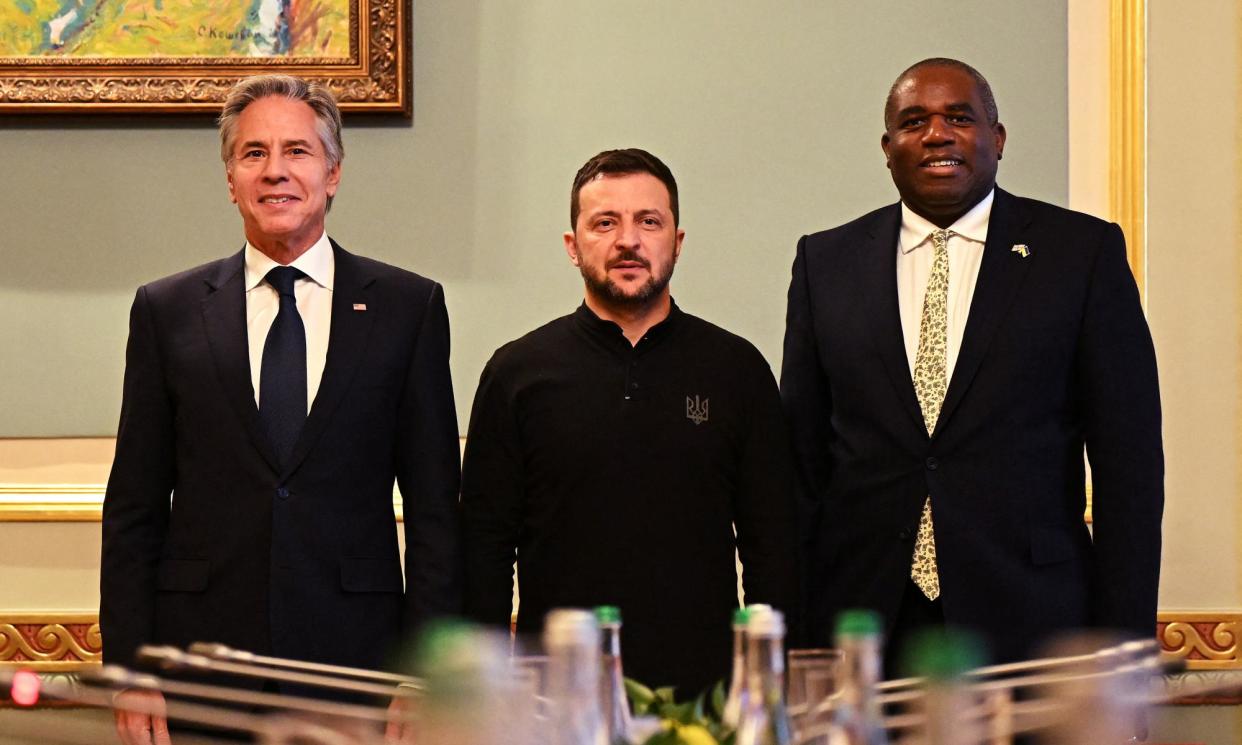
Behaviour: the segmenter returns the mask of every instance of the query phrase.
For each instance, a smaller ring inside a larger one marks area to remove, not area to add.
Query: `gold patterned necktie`
[[[947,243],[950,234],[949,230],[937,230],[932,233],[934,256],[922,310],[919,339],[914,368],[914,384],[925,424],[929,435],[934,431],[947,389],[947,314],[949,271]],[[929,600],[936,600],[940,594],[930,497],[925,502],[919,524],[912,561],[911,578]]]

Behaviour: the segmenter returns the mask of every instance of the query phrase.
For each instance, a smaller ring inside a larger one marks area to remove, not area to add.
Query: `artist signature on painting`
[[[243,40],[255,37],[257,35],[255,31],[247,28],[237,29],[222,29],[212,26],[200,25],[196,33],[199,38],[234,40]]]
[[[133,0],[0,0],[0,46],[28,46],[33,54],[92,57],[213,57],[346,56],[349,48],[348,31],[350,11],[361,0]]]

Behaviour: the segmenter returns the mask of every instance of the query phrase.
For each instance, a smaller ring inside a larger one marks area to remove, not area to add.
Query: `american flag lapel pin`
[[[353,303],[352,307],[354,311],[366,311],[367,307],[365,303]]]
[[[1016,244],[1011,247],[1011,252],[1019,254],[1023,258],[1030,256],[1030,248],[1025,244]]]

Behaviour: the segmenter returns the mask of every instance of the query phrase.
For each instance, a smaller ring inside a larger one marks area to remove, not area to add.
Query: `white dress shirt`
[[[984,249],[995,189],[947,229],[952,233],[948,239],[949,269],[947,320],[946,380],[951,381],[967,321]],[[924,298],[934,259],[934,252],[931,237],[937,226],[908,208],[904,202],[901,206],[902,220],[897,249],[897,274],[899,307],[903,334],[909,366],[913,377],[918,346]]]
[[[326,233],[290,265],[302,271],[306,276],[295,283],[296,304],[306,332],[307,372],[307,412],[315,399],[325,366],[329,338],[334,270],[334,254]],[[247,331],[250,371],[256,406],[259,402],[263,350],[269,330],[279,310],[279,294],[264,279],[268,272],[279,264],[247,242],[244,254]]]

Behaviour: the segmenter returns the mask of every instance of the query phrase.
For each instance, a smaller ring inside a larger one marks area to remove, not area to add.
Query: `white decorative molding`
[[[105,484],[0,484],[0,522],[99,522],[101,518]],[[399,492],[394,488],[393,498],[395,515],[398,522],[403,521],[403,508]]]

